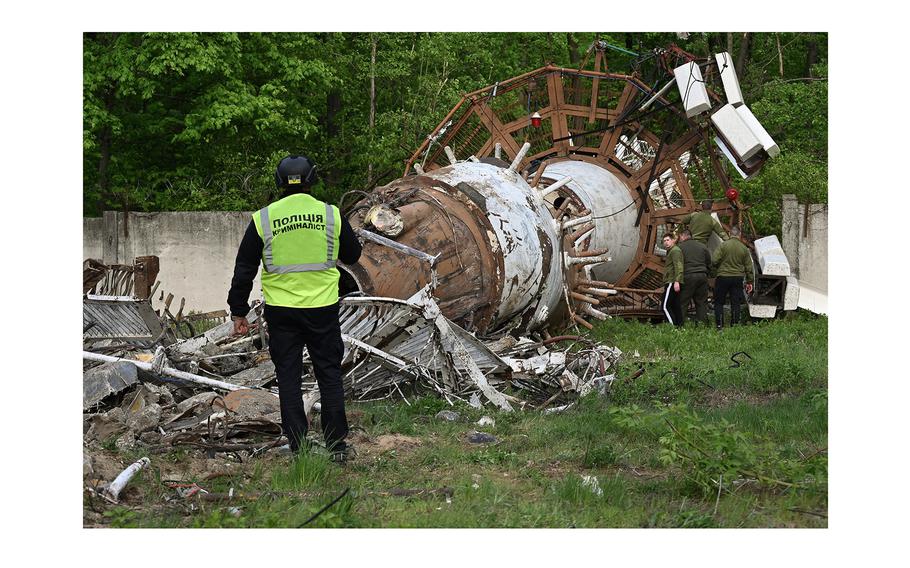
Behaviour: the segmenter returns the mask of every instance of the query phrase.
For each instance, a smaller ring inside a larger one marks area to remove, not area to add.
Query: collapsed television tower
[[[692,187],[714,200],[713,212],[725,226],[750,222],[747,207],[731,187],[723,160],[729,160],[744,179],[757,174],[765,162],[779,153],[777,146],[745,104],[728,53],[700,59],[674,46],[650,53],[630,75],[608,72],[605,42],[593,43],[579,69],[570,69],[549,65],[465,95],[407,161],[403,177],[375,189],[349,210],[351,224],[365,241],[360,263],[342,268],[342,294],[358,290],[366,295],[407,298],[428,284],[443,314],[463,327],[481,334],[505,331],[559,330],[573,324],[591,328],[590,320],[618,316],[646,317],[659,315],[662,262],[661,238],[685,215],[698,209]],[[795,309],[793,295],[798,288],[775,237],[756,243],[756,291],[750,306],[753,315],[766,318],[780,308]],[[593,69],[584,69],[593,52]]]

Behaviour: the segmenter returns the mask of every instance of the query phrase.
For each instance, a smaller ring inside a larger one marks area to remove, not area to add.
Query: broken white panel
[[[736,111],[747,126],[757,138],[765,151],[769,157],[773,158],[780,154],[780,150],[777,144],[747,106],[743,105],[736,108]]]
[[[789,262],[776,235],[771,235],[754,241],[755,249],[762,275],[779,276],[791,276],[791,271]]]
[[[736,71],[733,65],[733,61],[728,52],[715,53],[715,57],[721,77],[722,83],[726,97],[729,103],[736,107],[743,105],[744,101],[741,90]]]
[[[752,304],[748,304],[750,316],[754,318],[774,318],[776,313],[776,306],[772,304]]]
[[[798,307],[812,312],[818,314],[827,314],[827,292],[818,288],[809,285],[803,282],[799,282],[800,292],[798,302]]]
[[[775,276],[789,276],[791,275],[789,263],[785,255],[765,255],[758,258],[762,275]]]
[[[748,160],[762,150],[762,145],[756,136],[731,104],[727,104],[712,115],[711,120],[717,130],[730,145],[730,149],[743,161]]]
[[[800,286],[797,278],[791,275],[787,277],[787,282],[784,297],[784,304],[783,309],[786,311],[791,311],[797,309],[800,295]]]
[[[765,254],[785,255],[781,243],[776,235],[770,235],[765,237],[754,240],[754,245],[756,253],[759,257]]]
[[[745,180],[751,179],[752,175],[747,174],[738,166],[737,161],[734,157],[732,153],[729,149],[719,137],[715,137],[714,140],[723,153],[736,170],[741,176]]]
[[[688,62],[674,69],[674,73],[679,91],[683,102],[687,117],[690,118],[711,109],[711,105],[699,66],[693,62]]]

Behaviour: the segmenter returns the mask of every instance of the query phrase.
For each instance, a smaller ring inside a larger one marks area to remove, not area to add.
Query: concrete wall
[[[174,294],[175,298],[171,311],[175,314],[181,297],[186,299],[185,312],[227,309],[226,298],[230,285],[237,249],[250,219],[250,212],[191,212],[129,213],[125,228],[123,212],[106,211],[103,218],[85,218],[83,225],[83,258],[96,258],[107,264],[131,264],[136,256],[156,255],[160,258],[159,287],[152,305],[159,307],[157,300],[161,292]],[[257,275],[250,301],[262,297],[260,283]]]
[[[828,204],[815,204],[806,205],[799,203],[794,195],[784,195],[782,206],[782,224],[781,243],[790,263],[792,273],[803,283],[823,292],[827,293],[828,253],[827,241],[828,225]]]

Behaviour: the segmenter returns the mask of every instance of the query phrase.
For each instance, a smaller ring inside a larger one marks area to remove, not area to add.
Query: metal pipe
[[[531,143],[525,142],[520,149],[512,163],[508,169],[513,172],[517,171],[517,169],[520,163],[524,158],[531,146]]]
[[[103,362],[128,362],[140,369],[151,372],[169,376],[187,381],[193,383],[229,391],[248,389],[250,387],[246,387],[193,374],[168,367],[164,367],[158,372],[153,364],[135,360],[114,357],[85,351],[83,351],[83,359],[92,361]]]
[[[572,176],[568,176],[561,179],[540,191],[541,198],[555,191],[572,181]]]
[[[593,288],[581,287],[577,288],[580,292],[588,294],[607,298],[617,294],[617,290],[607,289]]]
[[[592,216],[590,214],[570,220],[563,223],[561,227],[563,229],[570,228],[575,226],[580,225],[592,220]]]
[[[590,297],[576,292],[573,291],[569,292],[570,297],[582,302],[593,305],[599,305],[599,300]]]
[[[676,81],[675,77],[669,81],[661,90],[656,93],[638,108],[639,111],[643,111],[647,109],[656,100],[664,95]]]
[[[457,162],[456,156],[450,146],[446,145],[444,148],[444,151],[450,162],[450,164],[455,165]]]
[[[581,265],[596,264],[610,261],[611,257],[607,255],[600,255],[602,256],[586,257],[567,257],[567,266],[577,265]]]
[[[405,254],[419,258],[429,263],[431,267],[435,265],[439,255],[433,256],[421,251],[412,248],[405,245],[366,230],[361,228],[355,228],[354,231],[363,237],[376,243],[384,245],[399,251]]]

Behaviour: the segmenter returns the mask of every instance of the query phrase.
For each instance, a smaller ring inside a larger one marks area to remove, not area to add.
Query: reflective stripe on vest
[[[277,265],[273,264],[272,241],[272,229],[269,218],[268,206],[259,211],[261,228],[264,245],[263,255],[266,272],[281,274],[315,271],[330,269],[336,267],[336,261],[333,257],[334,251],[334,228],[335,224],[332,206],[326,202],[326,223],[325,223],[327,242],[326,262],[319,263],[299,264]]]

